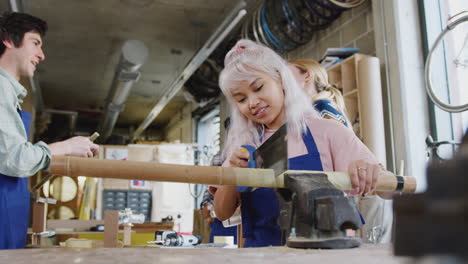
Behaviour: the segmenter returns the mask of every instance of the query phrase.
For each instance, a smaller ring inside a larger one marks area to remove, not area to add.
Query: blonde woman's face
[[[277,81],[268,75],[260,72],[252,82],[246,81],[242,81],[238,87],[231,89],[231,94],[239,110],[245,117],[254,122],[262,124],[271,129],[278,129],[284,122],[284,93],[282,85]]]
[[[309,72],[304,73],[297,67],[293,65],[288,65],[291,70],[296,80],[300,86],[301,87],[303,87],[306,92],[310,97],[314,96],[317,92],[315,85],[313,81],[312,75],[309,70]]]
[[[289,65],[289,67],[291,70],[296,80],[301,87],[304,87],[306,79],[305,76],[306,75],[302,73],[300,69],[293,65]]]

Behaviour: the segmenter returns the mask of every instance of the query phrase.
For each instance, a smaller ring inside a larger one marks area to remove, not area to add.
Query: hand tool
[[[90,141],[94,142],[100,135],[98,132],[94,132],[89,138]]]
[[[175,235],[177,234],[176,231],[170,230],[160,230],[155,232],[155,241],[159,241],[162,244],[165,240],[168,235]]]
[[[146,243],[153,243],[166,246],[172,246],[189,247],[197,245],[201,243],[202,239],[202,237],[198,235],[178,235],[175,231],[169,230],[165,230],[161,231],[156,231],[155,234],[155,241],[149,241]]]
[[[197,245],[201,243],[202,239],[202,237],[198,235],[184,235],[171,234],[167,235],[164,241],[164,246],[168,246],[189,247]]]
[[[242,145],[240,148],[249,153],[248,168],[264,168],[273,169],[276,175],[279,175],[287,170],[288,165],[287,152],[287,144],[286,142],[287,130],[286,126],[283,126],[275,132],[268,140],[257,149],[250,145]],[[241,192],[253,190],[249,187],[239,186],[236,188]]]

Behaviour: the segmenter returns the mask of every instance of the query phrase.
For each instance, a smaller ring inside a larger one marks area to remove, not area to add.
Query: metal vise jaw
[[[358,230],[362,224],[355,200],[350,197],[345,197],[342,191],[332,185],[325,174],[315,173],[306,173],[288,174],[284,174],[286,189],[277,189],[280,205],[280,211],[279,224],[282,230],[283,243],[286,243],[288,247],[299,248],[318,248],[335,249],[359,247],[362,241],[358,238],[346,236],[346,229]]]

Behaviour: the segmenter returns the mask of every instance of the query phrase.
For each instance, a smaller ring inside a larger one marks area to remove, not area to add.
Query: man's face
[[[21,45],[18,47],[13,47],[11,51],[14,52],[14,56],[17,63],[17,71],[18,77],[32,77],[36,68],[40,61],[44,61],[45,56],[42,50],[42,40],[40,34],[33,31],[25,33]]]

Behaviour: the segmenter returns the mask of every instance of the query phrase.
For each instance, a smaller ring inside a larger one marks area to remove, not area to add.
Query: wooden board
[[[118,241],[117,243],[118,237],[118,223],[119,217],[118,213],[120,213],[116,210],[107,210],[105,213],[105,218],[104,223],[105,227],[104,234],[104,246],[107,248],[113,248],[117,247]]]
[[[104,224],[104,220],[47,220],[47,229],[73,229],[74,231],[85,230],[89,230],[90,228],[100,224]],[[136,224],[131,228],[137,233],[143,233],[154,232],[160,230],[172,230],[174,223],[172,222],[149,222],[141,224]],[[123,229],[120,224],[119,229]]]
[[[115,248],[79,249],[50,248],[46,249],[0,250],[0,263],[30,264],[32,259],[35,264],[87,263],[99,264],[108,263],[186,263],[195,264],[218,263],[275,263],[279,264],[292,263],[302,263],[353,264],[374,263],[385,264],[408,263],[408,258],[398,257],[393,256],[391,245],[375,245],[365,244],[361,248],[342,250],[309,250],[293,249],[285,247],[246,248],[240,249],[225,249],[213,248],[209,249],[191,248]]]

